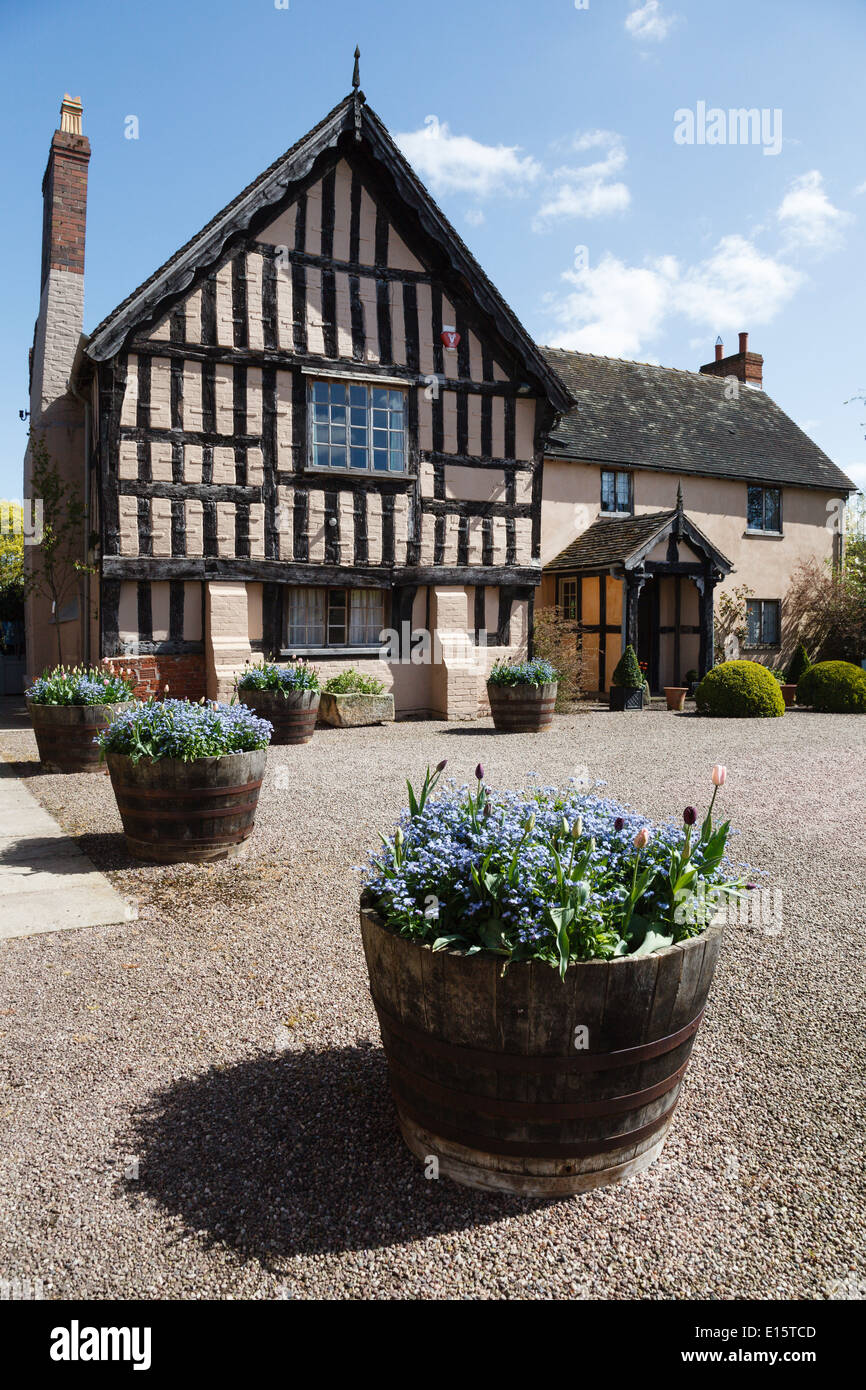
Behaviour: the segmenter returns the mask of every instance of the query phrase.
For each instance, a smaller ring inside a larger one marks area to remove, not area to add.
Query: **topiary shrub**
[[[712,669],[699,684],[695,696],[698,713],[717,717],[750,718],[761,717],[782,717],[785,712],[785,705],[778,681],[768,669],[756,662],[746,660],[727,661]]]
[[[866,670],[846,661],[827,661],[811,666],[800,678],[797,689],[797,703],[810,706],[820,712],[853,713],[866,712]]]
[[[786,684],[797,684],[806,671],[810,669],[811,662],[804,644],[799,642],[786,671]]]
[[[643,688],[644,682],[644,676],[632,645],[628,644],[624,650],[613,672],[611,682],[611,686],[630,688]]]

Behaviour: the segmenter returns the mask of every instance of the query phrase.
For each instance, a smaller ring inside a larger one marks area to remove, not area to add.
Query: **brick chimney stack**
[[[61,103],[60,124],[52,138],[43,183],[43,226],[39,312],[33,348],[31,382],[31,423],[35,426],[41,415],[66,393],[68,380],[83,327],[86,206],[90,143],[82,133],[82,100],[66,95]]]
[[[762,389],[763,363],[763,356],[748,350],[748,332],[739,332],[739,349],[737,353],[725,356],[723,341],[718,337],[715,344],[715,357],[713,361],[700,367],[699,371],[704,374],[726,377],[733,376],[751,388]]]

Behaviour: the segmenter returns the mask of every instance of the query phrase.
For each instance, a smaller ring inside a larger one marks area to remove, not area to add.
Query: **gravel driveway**
[[[372,729],[319,731],[307,747],[271,749],[254,839],[246,862],[204,868],[131,866],[107,777],[37,775],[33,737],[18,729],[0,734],[0,749],[29,778],[27,785],[141,912],[136,923],[7,941],[0,952],[0,1126],[0,1279],[41,1278],[48,1298],[791,1298],[864,1297],[866,1173],[860,1138],[863,1018],[862,965],[866,892],[866,719],[792,712],[779,721],[715,721],[654,711],[640,715],[587,712],[558,716],[549,734],[496,736],[490,724],[403,723]],[[723,808],[741,829],[732,856],[769,871],[764,883],[782,891],[783,924],[731,929],[670,1138],[657,1166],[625,1185],[551,1203],[489,1196],[425,1178],[398,1136],[366,977],[357,921],[358,865],[405,801],[404,780],[444,757],[461,781],[482,761],[493,785],[561,784],[581,773],[606,781],[607,793],[661,818],[707,802],[713,762],[728,764]]]

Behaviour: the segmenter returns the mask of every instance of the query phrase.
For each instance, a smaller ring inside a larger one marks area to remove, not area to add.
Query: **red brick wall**
[[[169,685],[168,698],[198,700],[206,695],[206,682],[205,659],[202,653],[138,656],[121,656],[102,659],[104,664],[116,672],[133,673],[128,677],[135,680],[135,693],[138,698],[165,697],[165,686]]]
[[[44,211],[43,232],[42,279],[43,285],[50,269],[59,269],[84,274],[88,163],[90,158],[90,146],[87,137],[57,130],[53,137],[43,185]]]

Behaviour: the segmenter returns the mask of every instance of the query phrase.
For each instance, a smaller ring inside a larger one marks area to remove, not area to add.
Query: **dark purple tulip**
[[[440,773],[444,770],[447,765],[447,759],[443,759],[436,767],[436,772]]]
[[[756,889],[757,885],[754,883],[747,883],[745,886],[746,890],[751,891]]]
[[[617,816],[614,822],[614,827],[615,831],[620,832],[624,829],[624,818]]]
[[[475,769],[475,776],[479,782],[483,780],[484,774],[484,770],[483,766],[480,762]]]
[[[687,826],[691,826],[695,824],[697,817],[697,812],[695,807],[691,806],[687,806],[683,812],[683,818],[684,822]]]

